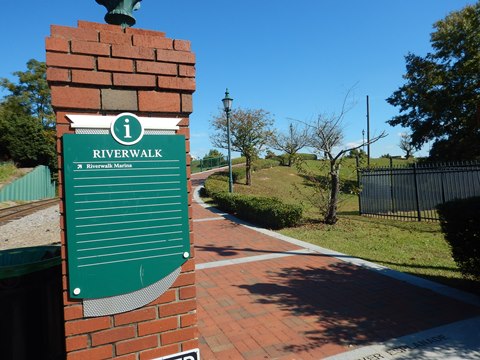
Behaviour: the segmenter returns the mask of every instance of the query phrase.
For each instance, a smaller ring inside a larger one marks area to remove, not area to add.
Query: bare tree
[[[399,145],[400,149],[405,152],[405,157],[407,160],[412,156],[416,149],[415,148],[412,144],[411,134],[405,133],[403,133],[399,136],[401,137]]]
[[[271,129],[273,122],[270,113],[262,109],[233,109],[230,115],[231,151],[240,152],[246,159],[246,184],[251,186],[251,170],[253,161],[264,148],[271,138],[273,133]],[[227,120],[223,111],[211,120],[211,124],[216,132],[210,136],[213,146],[221,148],[228,149],[227,128]]]
[[[329,194],[326,206],[324,222],[328,224],[334,224],[338,221],[337,212],[340,188],[340,171],[341,159],[352,150],[359,149],[366,145],[374,143],[387,135],[384,131],[379,135],[374,137],[369,141],[365,141],[358,145],[347,147],[342,147],[344,136],[344,130],[343,121],[346,114],[353,106],[353,104],[347,104],[350,90],[346,96],[339,115],[334,114],[330,116],[324,115],[319,115],[316,121],[311,122],[307,124],[309,131],[309,146],[313,148],[316,152],[325,156],[329,163]]]
[[[287,155],[288,159],[288,166],[291,167],[295,157],[299,150],[307,146],[308,142],[308,133],[306,125],[301,128],[297,124],[290,123],[288,132],[285,134],[276,132],[273,136],[270,143],[271,147],[277,150],[282,151]]]

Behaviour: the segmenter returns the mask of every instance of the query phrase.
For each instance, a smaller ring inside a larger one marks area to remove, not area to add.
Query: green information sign
[[[64,184],[66,204],[66,227],[70,297],[88,299],[102,298],[129,293],[146,287],[162,279],[178,268],[188,259],[190,248],[189,239],[188,206],[185,153],[185,137],[180,135],[144,135],[143,129],[136,119],[126,115],[112,123],[111,135],[91,135],[67,134],[63,136],[64,172]]]

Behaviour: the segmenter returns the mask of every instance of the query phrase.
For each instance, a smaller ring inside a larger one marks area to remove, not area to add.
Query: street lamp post
[[[230,127],[230,114],[233,100],[229,95],[228,89],[226,89],[225,96],[224,100],[223,98],[222,100],[223,104],[225,113],[226,113],[227,127],[227,133],[228,153],[228,157],[229,177],[229,193],[233,193],[233,184],[232,171],[231,150]]]

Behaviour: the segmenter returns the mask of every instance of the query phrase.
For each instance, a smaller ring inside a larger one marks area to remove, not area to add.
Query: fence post
[[[358,195],[359,209],[359,215],[362,215],[362,207],[361,198],[360,179],[360,173],[359,162],[359,158],[360,157],[356,156],[356,162],[357,180]]]
[[[415,189],[415,193],[417,212],[417,217],[418,221],[421,221],[421,214],[419,200],[419,196],[417,178],[417,165],[415,162],[413,165],[414,183]]]
[[[395,208],[394,191],[394,187],[393,164],[393,158],[391,157],[389,158],[390,162],[390,189],[391,201],[392,213],[395,213]]]

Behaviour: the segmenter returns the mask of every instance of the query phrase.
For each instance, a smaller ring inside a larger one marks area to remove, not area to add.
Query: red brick
[[[74,112],[76,111],[56,111],[56,119],[57,125],[60,124],[66,124],[70,125],[71,123],[71,121],[66,117],[67,113],[69,115],[85,115],[85,112],[80,111]],[[59,175],[60,177],[60,172]]]
[[[165,63],[149,61],[136,61],[136,69],[138,73],[146,73],[162,75],[177,75],[177,65],[170,63]]]
[[[83,308],[81,305],[78,305],[74,306],[69,306],[64,308],[64,315],[65,319],[64,320],[66,321],[83,318]]]
[[[157,304],[163,304],[170,303],[176,300],[176,295],[177,291],[174,289],[170,289],[160,296],[155,302]]]
[[[163,345],[167,345],[184,341],[194,339],[196,336],[196,329],[194,328],[185,328],[187,329],[183,329],[170,332],[161,334],[160,336],[161,338],[161,344]]]
[[[71,337],[67,337],[66,340],[66,351],[69,352],[73,351],[87,348],[88,344],[88,336],[86,335],[81,335],[79,336]]]
[[[136,87],[136,88],[141,87],[148,87],[152,88],[155,87],[155,75],[137,74],[131,74],[113,73],[113,84],[117,86]]]
[[[157,55],[156,57],[157,61],[171,62],[178,63],[191,64],[195,64],[195,56],[194,54],[190,52],[170,50],[163,50],[159,49],[158,51],[157,49]]]
[[[100,32],[100,42],[103,43],[109,44],[126,45],[132,45],[132,35],[127,34],[123,33],[118,33],[114,32],[104,31],[105,32]]]
[[[84,21],[79,19],[78,23],[78,27],[80,28],[87,29],[92,29],[100,31],[116,32],[120,33],[124,31],[120,25],[113,25],[100,23]]]
[[[179,346],[179,344],[175,344],[167,346],[156,348],[157,349],[147,350],[140,353],[140,360],[149,360],[174,354],[181,352],[181,350]]]
[[[94,360],[109,359],[113,357],[113,350],[111,345],[106,345],[106,346],[88,349],[69,353],[67,353],[66,360]]]
[[[51,89],[52,106],[61,108],[84,109],[91,109],[95,110],[100,108],[100,89],[83,88],[67,87],[62,87],[52,86]],[[58,136],[58,130],[57,133]]]
[[[195,89],[195,78],[184,78],[165,76],[158,76],[158,84],[159,88],[168,89],[192,91],[196,90]]]
[[[187,314],[181,316],[181,326],[182,328],[187,327],[194,325],[196,325],[197,321],[197,315],[195,314]]]
[[[182,94],[181,99],[181,111],[185,113],[192,113],[193,111],[193,102],[192,95],[190,94]]]
[[[51,67],[72,68],[85,69],[89,69],[93,70],[95,63],[93,56],[79,55],[73,55],[69,54],[55,53],[47,52],[46,56],[46,60],[47,66]]]
[[[81,41],[77,41],[73,40],[71,44],[71,52],[74,53],[84,54],[97,55],[110,56],[110,44],[105,44],[93,42]]]
[[[182,314],[187,313],[196,309],[196,300],[190,300],[186,301],[178,302],[171,304],[160,305],[159,310],[159,314],[161,317],[165,317]]]
[[[187,117],[183,117],[185,118],[182,118],[180,122],[179,121],[178,126],[182,127],[187,126],[189,126],[189,118]]]
[[[138,325],[138,336],[142,336],[159,333],[179,328],[178,327],[178,321],[177,317],[171,317],[171,318],[156,320],[142,323]]]
[[[180,299],[183,300],[188,299],[195,298],[196,294],[196,287],[194,286],[188,286],[190,287],[185,287],[180,289]]]
[[[155,60],[154,49],[150,48],[138,47],[127,45],[118,45],[114,44],[112,47],[112,57],[127,58],[136,59]]]
[[[53,37],[58,37],[70,40],[74,39],[75,40],[98,41],[98,34],[97,30],[93,29],[82,29],[55,25],[51,25],[51,33]]]
[[[139,111],[152,112],[180,112],[180,94],[176,93],[172,93],[152,91],[138,91],[139,103]]]
[[[172,286],[173,287],[180,287],[190,285],[194,285],[195,283],[195,273],[193,272],[191,273],[183,273],[179,275],[179,276]]]
[[[115,328],[97,332],[91,335],[92,341],[92,346],[104,345],[105,344],[117,342],[123,340],[130,339],[135,337],[135,326],[126,326],[128,327]]]
[[[137,360],[137,358],[136,354],[129,354],[127,355],[121,356],[117,356],[116,355],[115,360]]]
[[[133,36],[133,45],[143,47],[163,49],[173,49],[173,43],[172,39],[169,39],[162,36],[139,35],[135,34]]]
[[[164,38],[165,34],[166,33],[152,30],[148,30],[135,28],[128,27],[130,28],[126,28],[125,33],[129,34],[138,35],[147,35],[160,37],[163,36]]]
[[[116,344],[116,351],[117,355],[122,355],[147,349],[154,348],[158,346],[158,335],[151,335],[151,336],[139,338],[122,342]]]
[[[191,45],[190,41],[186,40],[174,40],[174,49],[180,51],[191,51]]]
[[[69,51],[69,43],[66,39],[58,38],[46,38],[45,43],[45,47],[47,51],[65,52],[65,53]]]
[[[125,59],[113,59],[109,58],[99,57],[97,66],[98,70],[102,71],[102,70],[106,71],[121,72],[126,72],[130,73],[133,72],[133,64],[134,64],[133,60]]]
[[[182,345],[182,347],[181,352],[191,350],[199,348],[199,346],[198,339],[194,339],[192,340],[183,342]]]
[[[149,307],[133,311],[116,315],[114,317],[115,326],[119,326],[127,324],[140,322],[150,320],[156,319],[156,309],[153,307]]]
[[[112,78],[111,73],[106,72],[92,71],[76,70],[72,70],[72,82],[82,84],[105,85],[112,85]]]
[[[195,72],[196,74],[195,67],[192,65],[179,65],[179,74],[180,76],[189,77],[195,77]]]
[[[189,128],[181,128],[175,133],[178,135],[185,135],[185,138],[188,140],[190,137],[190,132]],[[191,249],[191,257],[193,257],[194,249]]]
[[[47,81],[65,82],[69,82],[70,80],[69,70],[68,69],[50,68],[51,67],[47,68]]]
[[[195,264],[194,260],[190,258],[187,262],[182,265],[182,273],[185,273],[190,272],[195,270]]]
[[[96,331],[106,329],[110,327],[110,318],[106,317],[100,317],[96,318],[91,318],[83,320],[78,320],[66,322],[65,327],[65,336],[82,334]]]

